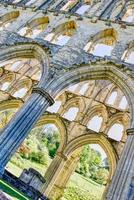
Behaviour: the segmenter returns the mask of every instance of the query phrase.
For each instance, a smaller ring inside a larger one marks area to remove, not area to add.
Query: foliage
[[[50,127],[46,130],[45,128],[45,132],[42,134],[41,143],[42,141],[47,148],[48,148],[49,156],[52,158],[54,158],[55,155],[59,146],[60,142],[60,135],[57,129],[54,129]]]
[[[107,180],[108,176],[108,170],[105,170],[107,169],[101,167],[102,163],[102,161],[101,154],[97,151],[93,149],[88,145],[86,145],[85,147],[84,145],[83,151],[82,151],[80,159],[76,169],[77,172],[85,176],[85,177],[89,177],[94,180],[98,183],[101,184],[105,184]]]
[[[27,138],[18,150],[18,151],[11,161],[18,166],[22,168],[26,168],[25,161],[31,163],[32,167],[33,166],[33,162],[39,166],[43,166],[44,170],[48,166],[50,162],[50,158],[54,158],[55,155],[60,143],[60,135],[58,131],[58,130],[48,126],[48,127],[44,129],[44,127],[33,129]],[[83,149],[78,165],[76,169],[77,173],[81,174],[82,176],[81,180],[84,180],[86,183],[83,184],[87,184],[89,180],[93,180],[102,185],[104,184],[105,186],[108,176],[108,170],[104,168],[105,164],[102,160],[101,155],[98,151],[94,150],[88,145],[86,145]],[[73,182],[74,184],[69,186],[66,190],[65,195],[65,199],[68,200],[99,200],[101,195],[99,195],[96,193],[90,192],[94,190],[89,190],[89,188],[85,190],[81,189],[86,186],[84,185],[83,185],[79,187],[76,183],[77,182]],[[90,183],[90,187],[92,188],[95,183],[95,182]],[[95,190],[99,190],[100,185],[97,185]],[[39,169],[40,172],[44,174],[41,170]],[[38,167],[35,169],[38,170]]]
[[[39,151],[40,152],[32,152],[30,155],[30,159],[35,162],[42,164],[45,164],[46,165],[48,161],[47,157],[44,153]]]
[[[99,182],[97,183],[101,184],[105,185],[107,182],[108,177],[109,173],[107,169],[103,168],[101,168],[97,170],[93,175],[93,179],[97,181],[95,182]]]

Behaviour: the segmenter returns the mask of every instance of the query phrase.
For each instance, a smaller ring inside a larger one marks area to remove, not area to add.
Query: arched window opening
[[[11,95],[17,98],[22,98],[26,96],[27,98],[30,94],[31,92],[29,91],[33,84],[38,83],[38,81],[40,81],[42,73],[41,66],[40,62],[37,59],[33,58],[27,59],[29,58],[22,58],[20,61],[20,57],[18,61],[18,59],[13,59],[3,62],[0,63],[1,67],[5,71],[3,72],[8,71],[8,74],[4,74],[1,79],[1,81],[0,90],[5,91],[10,95]],[[4,99],[7,94],[5,92],[3,95],[3,99]],[[11,71],[12,73],[9,72]],[[21,85],[20,83],[21,80]],[[9,90],[7,89],[10,88]],[[26,81],[28,82],[25,82]],[[27,93],[27,96],[26,95]]]
[[[79,94],[84,95],[86,92],[89,86],[89,83],[84,83],[86,84],[83,84],[79,92]]]
[[[44,31],[47,26],[49,22],[49,18],[47,17],[42,17],[35,19],[30,22],[26,27],[24,27],[17,32],[22,36],[33,38],[34,38],[43,31]]]
[[[48,123],[44,125],[44,124],[38,127],[33,128],[26,139],[24,141],[17,151],[13,156],[7,165],[6,168],[11,173],[18,177],[23,181],[25,181],[23,175],[27,175],[25,173],[26,170],[29,174],[29,169],[32,168],[36,170],[38,172],[44,177],[44,175],[47,169],[55,156],[58,149],[60,145],[60,131],[54,123]],[[40,187],[43,185],[38,184],[36,189],[41,189]],[[33,183],[31,179],[30,178],[31,183]]]
[[[94,47],[94,51],[93,49],[92,54],[96,55],[97,56],[102,56],[103,57],[107,55],[108,56],[110,56],[113,49],[113,46],[111,46],[104,44],[98,44]]]
[[[115,124],[109,129],[108,134],[109,138],[110,138],[117,141],[121,141],[123,135],[124,127],[122,124],[117,123]]]
[[[77,9],[76,13],[80,15],[86,14],[85,13],[86,11],[89,10],[90,6],[91,8],[91,1],[85,1],[85,2],[81,7]]]
[[[128,105],[128,104],[127,100],[125,96],[123,96],[120,102],[119,107],[121,109],[126,109]]]
[[[10,84],[10,82],[6,82],[2,84],[1,89],[3,91],[7,90]]]
[[[134,50],[130,52],[129,51],[125,51],[124,55],[122,57],[125,62],[132,64],[134,64]]]
[[[16,12],[11,12],[6,14],[1,17],[0,28],[0,30],[4,30],[4,29],[9,27],[19,16],[19,11],[14,11]]]
[[[90,129],[94,131],[99,132],[102,125],[103,119],[101,116],[95,115],[97,116],[95,116],[92,118],[91,119],[88,123],[87,125],[88,129]]]
[[[72,107],[70,108],[69,108],[67,112],[64,113],[63,117],[69,120],[70,121],[76,120],[75,119],[79,111],[80,110],[76,107]]]
[[[66,44],[75,33],[76,31],[76,23],[75,25],[74,21],[69,21],[71,22],[68,22],[62,25],[54,31],[56,32],[54,34],[53,32],[48,34],[44,39],[54,44],[60,45],[62,46]]]
[[[52,113],[57,113],[61,105],[61,101],[55,101],[55,102],[52,106],[47,108],[47,112],[48,111]]]
[[[105,190],[105,186],[107,185],[109,176],[110,176],[110,166],[108,158],[105,152],[100,145],[96,144],[87,144],[89,145],[84,145],[80,152],[79,153],[75,153],[76,155],[72,154],[74,155],[69,159],[68,163],[66,162],[65,166],[61,175],[63,180],[59,181],[59,179],[56,183],[59,187],[62,185],[65,189],[63,199],[71,199],[72,196],[75,199],[94,199],[101,200],[103,193]],[[62,184],[58,185],[58,181]]]
[[[53,44],[54,42],[55,44],[63,46],[64,45],[70,40],[70,36],[68,35],[61,35],[57,37],[56,40],[53,40]]]
[[[115,102],[118,94],[115,90],[114,92],[112,92],[106,103],[112,105],[114,105]]]
[[[76,6],[74,5],[79,1],[77,0],[68,0],[68,2],[59,10],[64,11],[68,11],[72,8],[74,7],[72,6]]]
[[[134,8],[128,8],[128,9],[122,19],[122,21],[129,22],[129,23],[133,23],[134,21]]]
[[[40,80],[41,76],[41,67],[40,63],[37,59],[33,58],[31,59],[23,58],[20,60],[15,60],[17,59],[10,60],[2,65],[2,64],[1,62],[1,66],[5,68],[6,70],[16,72],[20,74],[21,74],[21,79],[22,77],[23,76],[34,77],[35,80]]]
[[[90,41],[84,48],[84,50],[96,56],[100,56],[102,57],[106,56],[110,56],[113,49],[116,43],[117,39],[117,34],[113,29],[110,29],[106,30],[100,33],[95,36],[94,35],[93,42]]]
[[[14,97],[19,98],[23,98],[26,94],[28,90],[27,88],[22,88],[20,89],[13,94]]]

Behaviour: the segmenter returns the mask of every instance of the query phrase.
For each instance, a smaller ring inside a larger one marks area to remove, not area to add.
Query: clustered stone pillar
[[[33,89],[33,93],[26,103],[24,105],[15,115],[4,129],[0,135],[0,176],[2,176],[5,167],[11,157],[15,152],[27,136],[29,132],[40,117],[44,112],[48,106],[52,105],[54,102],[53,98],[42,88],[37,87]]]
[[[74,172],[78,163],[79,159],[80,156],[76,157],[72,157],[67,160],[61,172],[57,178],[57,179],[50,192],[48,196],[49,199],[52,200],[58,200],[62,198],[64,194],[66,187],[69,181],[71,176]]]
[[[60,200],[63,195],[66,188],[66,186],[71,176],[75,170],[79,160],[81,152],[82,149],[80,149],[71,156],[67,157],[63,154],[62,153],[58,153],[52,162],[45,175],[45,178],[46,182],[43,187],[41,192],[45,194],[50,200]]]
[[[115,173],[111,184],[109,188],[108,193],[106,196],[106,199],[109,200],[130,200],[131,198],[129,197],[130,191],[130,187],[132,183],[132,178],[134,175],[134,128],[127,130],[128,137],[120,159]]]
[[[41,192],[45,194],[48,198],[50,192],[52,188],[55,183],[55,182],[61,171],[62,170],[65,163],[67,159],[66,155],[65,157],[64,154],[60,153],[57,153],[57,154],[52,162],[49,167],[45,175],[45,179],[46,181],[43,187],[42,188]]]

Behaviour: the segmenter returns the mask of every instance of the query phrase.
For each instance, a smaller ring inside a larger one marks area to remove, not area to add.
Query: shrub
[[[35,162],[42,164],[45,164],[46,165],[48,161],[48,160],[44,153],[42,152],[32,152],[30,155],[30,159]]]

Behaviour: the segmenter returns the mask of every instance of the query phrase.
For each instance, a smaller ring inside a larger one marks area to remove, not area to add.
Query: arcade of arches
[[[59,1],[12,0],[8,1],[0,0],[0,17],[0,131],[0,176],[2,180],[5,176],[5,171],[8,171],[11,166],[9,162],[14,161],[18,152],[29,151],[25,144],[39,149],[40,151],[38,158],[42,159],[47,150],[39,142],[35,145],[36,135],[39,139],[43,137],[45,145],[50,139],[56,147],[55,153],[53,153],[51,144],[49,153],[53,159],[48,158],[47,163],[47,168],[39,171],[44,177],[44,182],[41,186],[37,185],[40,194],[51,200],[57,200],[64,199],[64,193],[68,185],[71,176],[74,172],[80,160],[85,145],[92,146],[98,145],[102,149],[107,158],[108,167],[109,173],[101,199],[114,200],[134,200],[134,194],[134,88],[134,71],[133,67],[134,63],[134,38],[133,34],[134,28],[134,5],[133,1],[121,1],[111,0],[107,2],[104,0],[99,1],[91,0],[76,1],[69,0]],[[32,143],[28,143],[32,134],[33,139]],[[33,153],[31,159],[35,159]],[[31,198],[34,200],[38,199],[33,197]],[[51,132],[49,136],[47,132]]]

